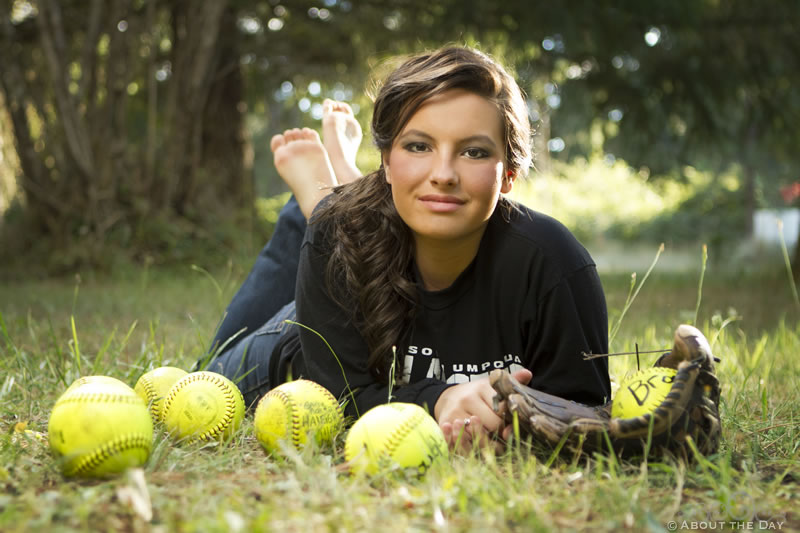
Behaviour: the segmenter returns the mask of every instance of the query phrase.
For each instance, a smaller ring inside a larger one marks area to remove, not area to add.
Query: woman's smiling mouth
[[[451,212],[456,210],[467,202],[455,196],[434,194],[431,194],[420,197],[419,200],[429,209],[436,212]]]

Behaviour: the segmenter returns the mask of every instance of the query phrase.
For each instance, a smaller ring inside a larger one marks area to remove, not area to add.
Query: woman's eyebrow
[[[420,130],[412,129],[404,132],[399,135],[398,138],[404,138],[410,136],[416,136],[431,140],[434,138],[432,136]]]
[[[488,144],[491,148],[496,148],[496,144],[490,136],[482,134],[476,134],[458,140],[458,144],[465,144],[475,142],[482,142]],[[407,137],[408,136],[414,136],[421,137],[428,140],[434,140],[434,138],[430,135],[421,130],[411,129],[398,136],[398,139]]]
[[[475,142],[482,142],[491,146],[489,147],[495,148],[496,144],[489,135],[478,134],[477,135],[473,135],[460,140],[459,142],[463,144]]]

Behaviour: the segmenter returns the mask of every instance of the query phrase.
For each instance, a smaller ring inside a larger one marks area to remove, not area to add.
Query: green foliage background
[[[291,126],[319,127],[319,105],[325,97],[350,101],[365,129],[371,119],[369,94],[397,56],[450,43],[472,45],[495,55],[512,68],[529,97],[537,159],[530,180],[553,184],[554,193],[533,185],[542,195],[557,195],[558,179],[572,182],[580,197],[604,185],[603,194],[619,195],[619,171],[643,177],[635,186],[643,195],[640,204],[589,210],[578,220],[570,210],[560,210],[580,235],[602,226],[612,238],[679,242],[706,241],[722,247],[749,235],[752,212],[759,207],[781,207],[780,187],[797,180],[800,98],[794,88],[800,81],[800,53],[794,44],[800,17],[794,0],[745,1],[688,0],[647,2],[490,2],[471,0],[380,2],[372,0],[210,1],[195,9],[171,0],[102,2],[6,0],[0,4],[0,52],[7,61],[0,92],[0,210],[4,210],[0,232],[4,262],[16,264],[18,272],[39,264],[43,271],[69,272],[86,263],[109,270],[122,261],[165,263],[198,260],[223,263],[230,254],[250,254],[270,235],[261,200],[286,191],[272,166],[269,137]],[[217,23],[213,51],[200,93],[208,96],[195,107],[204,118],[185,132],[172,106],[191,78],[181,63],[202,23]],[[73,123],[98,136],[97,167],[102,169],[82,180],[71,164],[62,126]],[[42,39],[47,27],[63,31],[64,49],[60,57],[69,106],[57,105],[58,87]],[[181,134],[206,140],[189,172],[170,166],[182,143]],[[36,185],[48,184],[59,191],[60,210],[39,206]],[[375,166],[367,137],[361,158],[363,170]],[[106,195],[104,202],[83,205],[94,185]],[[168,202],[161,183],[179,183]],[[113,111],[108,94],[125,93]],[[81,86],[96,83],[96,92],[83,95]],[[112,146],[115,156],[110,163],[100,156]],[[223,13],[216,18],[202,19],[206,13]],[[587,171],[596,183],[587,187]],[[606,173],[595,162],[607,161]]]

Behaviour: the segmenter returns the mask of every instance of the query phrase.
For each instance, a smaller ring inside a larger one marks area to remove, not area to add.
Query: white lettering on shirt
[[[524,368],[520,357],[513,354],[505,354],[502,359],[491,361],[486,361],[480,364],[466,364],[460,363],[451,365],[451,371],[446,380],[447,383],[453,383],[457,384],[487,378],[491,369],[504,369],[513,372]]]
[[[524,368],[520,357],[513,354],[504,354],[501,359],[476,363],[450,363],[450,370],[445,377],[445,368],[438,357],[433,356],[436,351],[431,347],[411,345],[407,348],[404,360],[402,376],[398,382],[399,385],[406,385],[411,382],[414,365],[416,361],[424,356],[428,360],[425,364],[427,368],[425,377],[444,381],[449,384],[463,383],[486,378],[492,369],[505,369],[511,372]]]
[[[409,385],[411,376],[411,371],[413,366],[414,358],[412,355],[407,354],[404,359],[403,370],[401,378],[397,382],[398,385]]]
[[[428,371],[426,375],[427,378],[433,378],[441,380],[442,378],[442,369],[440,361],[438,358],[431,358],[431,362]]]
[[[488,371],[472,373],[467,373],[463,372],[455,372],[449,375],[446,380],[446,383],[452,384],[464,383],[472,381],[476,381],[481,379],[488,378],[489,373]],[[524,368],[521,364],[513,363],[507,366],[504,366],[502,361],[495,361],[480,366],[488,368],[491,367],[500,369],[504,368],[511,373]],[[454,371],[456,366],[461,366],[460,370],[463,370],[463,365],[453,365]],[[467,365],[471,367],[475,365]]]

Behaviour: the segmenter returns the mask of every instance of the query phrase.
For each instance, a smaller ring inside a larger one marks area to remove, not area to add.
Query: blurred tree
[[[242,113],[236,111],[243,98],[235,14],[227,0],[210,0],[197,5],[191,2],[72,1],[40,0],[33,2],[3,2],[0,24],[0,54],[5,58],[0,83],[10,112],[21,170],[20,185],[25,194],[24,223],[27,244],[42,240],[54,253],[54,262],[68,266],[77,262],[100,262],[109,239],[140,250],[164,251],[176,235],[175,222],[181,223],[179,233],[206,235],[216,213],[243,207],[250,191],[243,167]]]

